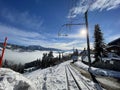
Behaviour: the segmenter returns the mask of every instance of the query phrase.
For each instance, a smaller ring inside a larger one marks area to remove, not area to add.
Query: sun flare
[[[81,29],[79,33],[81,35],[85,37],[87,32],[85,29]]]

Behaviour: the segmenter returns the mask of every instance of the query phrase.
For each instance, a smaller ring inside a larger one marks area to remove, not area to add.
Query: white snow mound
[[[36,90],[36,89],[33,83],[30,83],[32,82],[23,76],[23,75],[13,71],[14,70],[12,70],[5,68],[0,68],[0,90]]]

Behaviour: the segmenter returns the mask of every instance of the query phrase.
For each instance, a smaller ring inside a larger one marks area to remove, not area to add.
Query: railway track
[[[94,77],[96,76],[94,76],[88,72],[91,76],[90,78],[92,78],[92,79],[95,84],[96,89],[99,90],[103,90],[103,88],[101,86],[100,82],[98,82],[96,78]],[[89,86],[89,82],[88,84],[86,80],[84,80],[84,79],[80,74],[80,77],[87,86]],[[79,73],[78,70],[77,70],[70,65],[69,66],[76,72],[74,73]]]
[[[68,90],[73,90],[74,89],[74,90],[95,90],[96,89],[87,85],[87,82],[84,81],[83,78],[77,75],[77,73],[75,71],[72,67],[70,67],[70,65],[68,65],[66,66],[66,79],[67,79],[67,86],[68,86],[67,88],[68,88]],[[71,87],[71,86],[73,84],[74,85],[74,87]],[[70,81],[70,78],[72,79],[72,81]],[[74,82],[74,83],[73,83]],[[72,84],[71,83],[72,83]]]
[[[67,85],[67,89],[70,90],[81,90],[81,89],[77,81],[76,80],[70,72],[68,68],[68,66],[66,66],[66,73]]]
[[[84,79],[80,74],[79,77],[82,83],[86,86],[88,90],[93,90],[93,88],[90,88],[90,86],[86,80],[84,80]],[[69,66],[75,73],[76,74],[78,75],[78,71],[77,71],[71,66]],[[94,88],[94,90],[95,90],[95,89]]]

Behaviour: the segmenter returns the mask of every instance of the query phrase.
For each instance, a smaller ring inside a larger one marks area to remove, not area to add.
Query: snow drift
[[[0,90],[36,90],[36,89],[33,83],[30,82],[32,81],[30,81],[26,78],[20,74],[9,69],[5,68],[0,68]]]

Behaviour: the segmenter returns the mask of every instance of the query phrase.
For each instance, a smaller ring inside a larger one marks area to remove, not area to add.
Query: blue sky
[[[83,31],[81,30],[85,28],[84,26],[73,26],[69,28],[70,27],[63,27],[61,30],[60,29],[62,24],[68,23],[71,19],[75,23],[85,22],[84,21],[83,14],[86,9],[88,8],[88,4],[90,4],[88,15],[89,24],[90,42],[92,48],[94,39],[93,38],[94,26],[95,24],[99,24],[101,29],[104,34],[104,38],[106,43],[119,37],[120,37],[120,0],[78,0],[78,1],[75,7],[73,3],[73,0],[18,0],[0,0],[0,37],[1,35],[0,41],[3,41],[6,36],[8,37],[8,43],[12,43],[22,45],[41,45],[41,46],[57,48],[64,49],[71,49],[74,47],[73,46],[77,48],[82,49],[87,46],[86,45],[86,37]],[[61,31],[60,33],[64,34],[68,34],[68,36],[66,37],[58,37],[58,34],[59,30]],[[84,5],[81,3],[85,3]],[[77,20],[75,19],[78,18]]]

